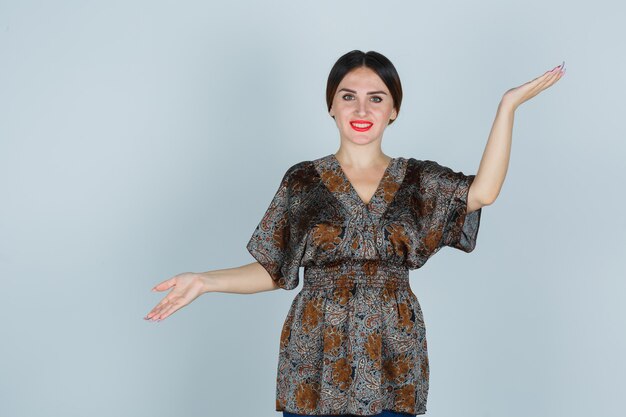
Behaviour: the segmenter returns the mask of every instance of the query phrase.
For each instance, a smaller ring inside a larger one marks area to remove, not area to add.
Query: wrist
[[[212,292],[216,291],[216,277],[214,271],[208,271],[206,272],[198,273],[199,279],[201,283],[202,293]]]
[[[518,106],[517,104],[513,102],[505,96],[501,100],[498,106],[498,110],[505,112],[512,113],[514,113]]]

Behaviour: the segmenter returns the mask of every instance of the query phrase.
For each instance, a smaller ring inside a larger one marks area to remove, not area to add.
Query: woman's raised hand
[[[525,102],[551,86],[555,83],[565,74],[564,61],[561,65],[560,65],[538,77],[519,86],[508,90],[504,95],[502,99],[502,103],[512,106],[515,109]]]
[[[173,288],[144,318],[145,320],[160,321],[172,314],[172,313],[189,304],[204,292],[202,279],[198,273],[185,272],[177,275],[167,280],[162,282],[154,287],[152,291],[164,291]]]

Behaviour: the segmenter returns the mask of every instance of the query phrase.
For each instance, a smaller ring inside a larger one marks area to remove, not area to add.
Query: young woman
[[[286,416],[400,416],[426,414],[429,377],[426,332],[419,301],[409,285],[409,271],[420,267],[445,245],[470,253],[475,247],[482,209],[496,200],[504,181],[509,161],[514,113],[518,106],[557,82],[565,74],[562,65],[518,87],[507,91],[503,96],[476,175],[466,175],[429,160],[387,156],[380,149],[384,131],[398,117],[403,93],[396,69],[387,58],[376,52],[353,51],[341,56],[330,71],[326,94],[328,109],[339,130],[340,146],[336,153],[297,163],[288,168],[269,206],[246,247],[257,262],[236,268],[180,274],[157,285],[155,291],[171,290],[164,299],[147,314],[146,320],[161,321],[205,292],[253,293],[278,289],[295,289],[299,283],[299,267],[304,266],[304,286],[294,299],[282,329],[276,388],[276,409]]]

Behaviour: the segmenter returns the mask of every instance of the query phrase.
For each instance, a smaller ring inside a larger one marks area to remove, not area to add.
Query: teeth
[[[371,125],[372,124],[352,123],[352,125],[356,127],[363,128],[370,127]]]

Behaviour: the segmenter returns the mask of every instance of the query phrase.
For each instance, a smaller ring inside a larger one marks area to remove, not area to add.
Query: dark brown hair
[[[365,53],[359,50],[353,50],[340,57],[331,69],[327,82],[326,97],[328,111],[330,112],[334,95],[342,79],[351,71],[358,68],[365,67],[369,68],[375,72],[382,80],[389,90],[392,96],[395,110],[399,114],[403,95],[402,88],[399,76],[394,66],[388,58],[377,52],[373,51],[369,51]],[[389,121],[388,125],[392,124],[396,119]]]

